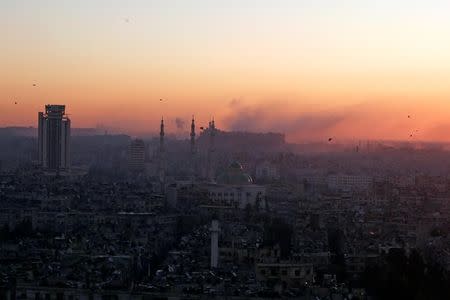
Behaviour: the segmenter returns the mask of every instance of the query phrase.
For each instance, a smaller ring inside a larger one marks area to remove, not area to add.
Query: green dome
[[[242,165],[238,162],[233,162],[228,168],[227,170],[226,170],[217,177],[217,183],[221,184],[236,185],[245,185],[252,184],[253,182],[252,177],[248,174],[244,172]]]
[[[234,162],[230,164],[229,169],[238,170],[239,170],[243,171],[243,167],[242,166],[239,162],[235,161]]]

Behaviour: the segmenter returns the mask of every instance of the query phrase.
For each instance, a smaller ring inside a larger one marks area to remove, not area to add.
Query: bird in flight
[[[329,139],[328,137],[328,142],[330,142],[334,139],[330,137]]]
[[[204,130],[204,127],[200,127],[200,130]]]
[[[123,20],[127,23],[129,23],[129,19],[127,18],[126,18]]]
[[[408,114],[408,118],[411,118],[410,114],[409,116]]]
[[[14,104],[17,105],[18,103],[19,102],[15,101]]]
[[[34,83],[33,82],[33,87],[36,87],[38,85]]]
[[[159,101],[162,102],[163,100],[164,99],[160,98]]]

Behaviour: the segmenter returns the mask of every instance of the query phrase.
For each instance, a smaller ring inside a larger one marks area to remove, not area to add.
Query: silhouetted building
[[[145,145],[143,140],[139,139],[134,139],[129,146],[128,153],[128,166],[130,171],[135,172],[141,172],[144,170],[145,154]]]
[[[45,112],[38,112],[38,148],[39,162],[42,167],[48,170],[54,171],[69,170],[71,165],[70,158],[70,120],[65,113],[65,105],[45,105]]]

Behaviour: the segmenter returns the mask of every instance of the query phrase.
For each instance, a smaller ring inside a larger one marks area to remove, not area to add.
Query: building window
[[[287,270],[283,269],[281,272],[282,275],[285,276],[287,275]]]
[[[294,273],[295,275],[296,276],[300,276],[300,270],[298,269],[296,269]]]

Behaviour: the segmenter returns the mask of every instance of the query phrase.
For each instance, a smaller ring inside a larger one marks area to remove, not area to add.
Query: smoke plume
[[[412,131],[420,127],[420,120],[408,119],[409,111],[405,111],[400,104],[383,105],[376,102],[364,102],[334,109],[311,111],[314,107],[309,107],[309,111],[297,111],[298,104],[291,105],[288,103],[270,102],[254,105],[246,105],[241,101],[234,99],[229,103],[229,113],[224,120],[227,128],[234,131],[267,132],[278,132],[285,133],[288,139],[293,141],[308,140],[317,140],[326,141],[332,136],[333,140],[346,139],[409,139]]]
[[[176,117],[174,121],[176,126],[177,130],[183,130],[185,127],[186,122],[181,118],[177,117]]]

